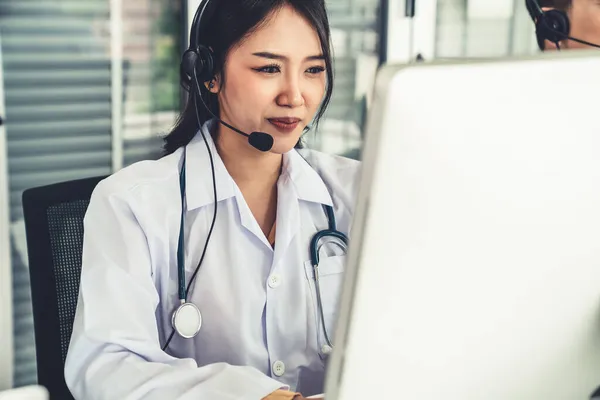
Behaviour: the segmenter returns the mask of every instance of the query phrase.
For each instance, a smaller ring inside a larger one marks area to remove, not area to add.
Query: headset
[[[183,54],[180,66],[180,73],[182,85],[187,88],[192,96],[199,98],[210,115],[225,126],[239,134],[248,138],[249,144],[258,150],[265,152],[271,149],[274,141],[272,136],[264,132],[253,132],[248,134],[238,129],[223,121],[215,115],[205,103],[201,91],[201,84],[211,81],[209,88],[212,88],[212,82],[214,78],[215,59],[213,51],[208,47],[199,42],[201,22],[204,14],[211,0],[205,0],[203,5],[199,6],[195,14],[190,31],[190,43],[189,47]]]
[[[570,36],[571,26],[568,15],[563,11],[555,9],[544,11],[541,6],[539,0],[526,0],[526,6],[530,16],[535,24],[537,41],[540,50],[545,50],[545,41],[547,40],[555,44],[556,48],[560,50],[560,42],[564,40],[570,40],[599,49],[600,45],[589,42],[579,39]]]

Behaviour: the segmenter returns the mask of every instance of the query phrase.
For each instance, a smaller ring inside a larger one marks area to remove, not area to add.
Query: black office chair
[[[80,277],[83,240],[83,219],[87,209],[92,192],[103,176],[60,183],[26,190],[23,194],[23,206],[27,241],[37,362],[38,383],[48,390],[52,400],[74,400],[64,380],[64,364],[71,336],[78,296]]]

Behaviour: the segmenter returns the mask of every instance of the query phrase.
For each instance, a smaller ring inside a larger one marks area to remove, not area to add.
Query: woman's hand
[[[302,394],[284,390],[277,390],[261,400],[312,400],[311,399],[304,397]],[[319,397],[313,399],[317,400],[324,400],[324,397]]]
[[[263,398],[263,400],[306,400],[306,398],[304,397],[299,393],[283,390],[278,390]]]

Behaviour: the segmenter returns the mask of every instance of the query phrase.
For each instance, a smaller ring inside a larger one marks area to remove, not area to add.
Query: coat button
[[[281,377],[285,372],[285,364],[281,361],[275,361],[272,366],[273,374],[278,377]]]
[[[268,286],[271,288],[276,288],[279,286],[280,286],[282,278],[281,277],[279,274],[273,274],[269,277],[268,282]]]

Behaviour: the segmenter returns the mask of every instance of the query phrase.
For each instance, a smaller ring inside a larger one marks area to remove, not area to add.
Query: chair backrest
[[[23,207],[27,241],[37,361],[38,383],[48,389],[51,399],[73,399],[66,385],[64,377],[64,364],[70,340],[78,297],[83,241],[83,221],[91,195],[98,182],[105,177],[96,177],[60,183],[26,190],[23,194]]]

